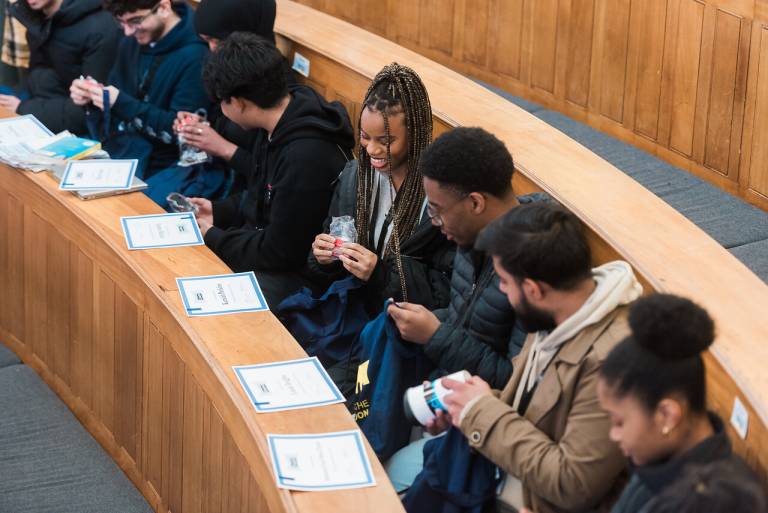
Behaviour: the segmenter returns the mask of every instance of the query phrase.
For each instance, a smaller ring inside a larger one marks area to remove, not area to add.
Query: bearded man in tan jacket
[[[626,460],[608,437],[609,417],[598,405],[596,385],[600,365],[612,347],[629,334],[626,318],[627,305],[640,296],[642,290],[627,262],[617,261],[592,269],[590,251],[581,224],[571,213],[555,205],[533,204],[516,208],[486,228],[475,246],[493,256],[495,269],[501,279],[500,288],[508,297],[522,326],[529,334],[522,351],[513,361],[513,375],[502,392],[494,391],[480,378],[472,377],[465,384],[445,379],[442,383],[453,391],[444,398],[449,411],[427,427],[434,433],[452,423],[463,432],[471,446],[497,465],[507,474],[499,503],[500,509],[510,511],[526,507],[538,513],[586,512],[607,508]]]

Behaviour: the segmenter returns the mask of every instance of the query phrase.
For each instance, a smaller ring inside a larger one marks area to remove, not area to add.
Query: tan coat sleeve
[[[579,385],[566,421],[564,433],[559,442],[555,442],[528,420],[516,413],[511,406],[495,397],[487,396],[475,404],[466,414],[460,427],[471,445],[505,471],[521,480],[526,490],[560,508],[579,512],[598,503],[610,489],[626,462],[615,444],[608,439],[609,419],[598,404],[596,389],[599,365],[597,361],[588,358],[584,361]]]

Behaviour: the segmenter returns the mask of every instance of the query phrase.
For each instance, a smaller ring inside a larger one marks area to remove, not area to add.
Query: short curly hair
[[[274,108],[288,93],[288,76],[284,58],[274,44],[254,34],[245,32],[234,32],[217,46],[216,51],[210,54],[203,68],[203,82],[210,96],[217,102],[228,101],[234,97],[246,99],[263,109]]]
[[[115,16],[121,16],[125,14],[145,9],[151,9],[157,6],[162,0],[103,0],[102,4],[105,10],[106,10]]]
[[[504,198],[511,190],[511,181],[514,171],[513,158],[502,141],[482,128],[459,127],[442,134],[421,154],[420,165],[423,176],[439,182],[442,186],[451,188],[462,194],[477,192],[487,193],[498,198]]]

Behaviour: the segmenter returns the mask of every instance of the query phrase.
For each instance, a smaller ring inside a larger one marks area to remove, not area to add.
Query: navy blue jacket
[[[111,67],[121,34],[112,16],[102,8],[101,0],[65,0],[53,17],[47,18],[39,11],[32,10],[27,0],[20,0],[10,6],[10,13],[26,27],[30,53],[30,71],[25,85],[31,97],[22,101],[17,110],[18,114],[33,114],[53,132],[69,130],[78,134],[86,133],[85,112],[70,99],[69,86],[79,75],[90,76],[99,81],[106,80]]]
[[[109,76],[108,83],[121,91],[111,110],[111,120],[108,136],[104,131],[104,114],[91,106],[88,118],[91,135],[107,141],[102,146],[114,158],[141,158],[138,177],[147,178],[157,171],[173,166],[178,158],[178,149],[172,127],[178,111],[194,111],[200,108],[209,108],[210,101],[202,84],[202,65],[208,51],[207,46],[197,35],[193,27],[193,11],[184,4],[174,4],[174,8],[182,19],[167,35],[153,45],[140,45],[133,37],[124,39],[119,46],[115,63]],[[144,98],[140,98],[141,83],[152,76],[153,66],[156,70]]]

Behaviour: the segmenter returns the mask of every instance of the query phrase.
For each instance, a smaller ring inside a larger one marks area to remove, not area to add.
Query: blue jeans
[[[423,465],[423,447],[432,437],[427,436],[413,442],[396,452],[385,464],[385,469],[391,482],[397,493],[400,493],[408,489],[413,483],[418,474],[422,471]]]

